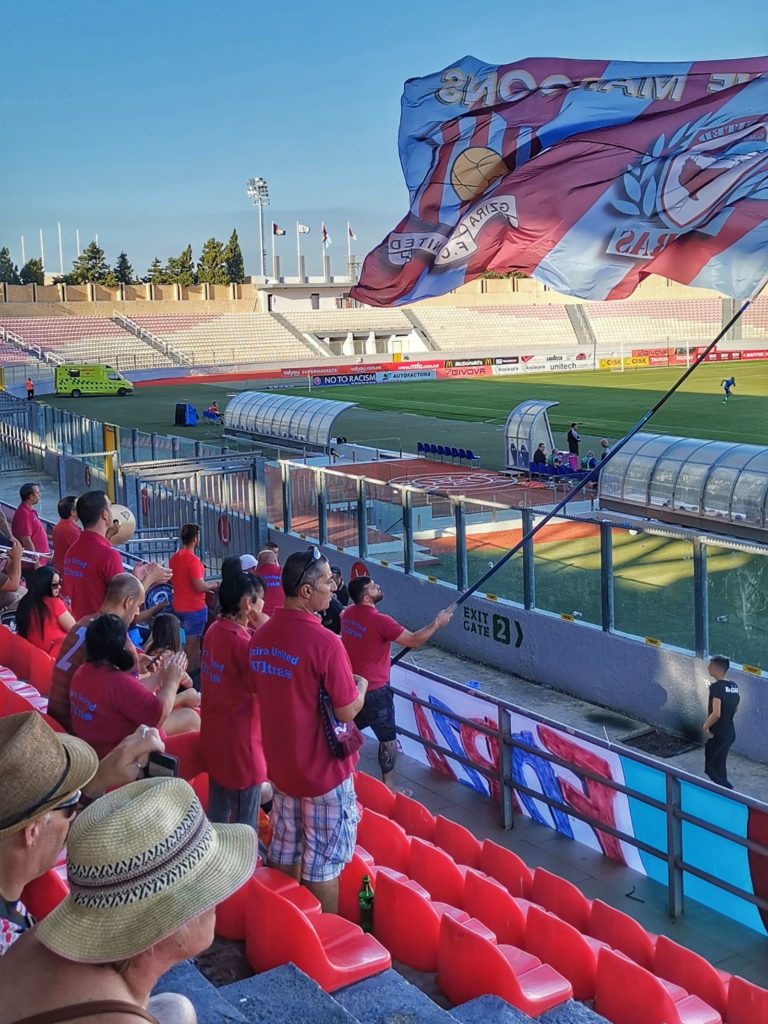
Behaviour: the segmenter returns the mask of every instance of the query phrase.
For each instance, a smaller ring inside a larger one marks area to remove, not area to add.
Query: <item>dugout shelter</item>
[[[287,395],[283,392],[269,393],[248,391],[235,396],[228,404],[223,414],[224,436],[231,439],[276,444],[327,453],[330,449],[334,424],[338,417],[348,409],[356,407],[358,403]]]

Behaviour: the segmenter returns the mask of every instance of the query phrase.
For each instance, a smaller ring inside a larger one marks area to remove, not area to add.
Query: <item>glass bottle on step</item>
[[[364,933],[373,933],[373,912],[374,892],[371,885],[370,876],[364,875],[362,879],[362,887],[358,894],[358,898],[360,913],[360,925]]]

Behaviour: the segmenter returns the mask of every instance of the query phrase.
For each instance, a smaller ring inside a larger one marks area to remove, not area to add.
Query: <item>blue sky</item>
[[[320,223],[324,219],[334,243],[329,249],[334,273],[345,270],[347,219],[359,237],[353,248],[362,257],[404,214],[407,203],[395,145],[403,80],[430,73],[469,53],[493,64],[534,56],[650,60],[716,59],[750,55],[766,48],[768,16],[761,0],[741,0],[733,5],[701,0],[694,6],[649,0],[642,4],[555,0],[534,5],[487,0],[483,3],[392,0],[376,5],[357,2],[211,3],[138,0],[122,7],[85,0],[4,5],[0,46],[6,95],[0,127],[0,241],[20,261],[20,234],[24,235],[27,258],[39,254],[39,229],[44,231],[47,269],[58,273],[57,220],[63,225],[65,270],[73,259],[77,228],[83,245],[97,234],[111,262],[123,248],[140,275],[157,254],[163,261],[191,242],[197,259],[202,243],[212,235],[225,241],[235,226],[241,238],[248,273],[258,271],[257,213],[245,194],[245,179],[256,174],[268,179],[273,202],[266,215],[289,231],[278,243],[285,273],[295,273],[295,220],[313,228],[302,244],[311,273],[320,270]]]

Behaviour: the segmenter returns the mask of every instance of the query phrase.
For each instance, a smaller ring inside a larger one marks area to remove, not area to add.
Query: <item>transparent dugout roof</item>
[[[639,433],[603,467],[599,480],[599,498],[646,506],[651,516],[654,509],[673,511],[719,520],[743,523],[757,527],[768,527],[768,447]]]
[[[554,442],[548,417],[547,410],[558,405],[558,402],[532,399],[521,403],[509,414],[505,428],[507,467],[528,469],[534,452],[540,443],[544,442],[547,455],[553,450]]]
[[[261,437],[269,437],[325,447],[330,445],[334,421],[347,409],[355,407],[357,403],[293,396],[282,393],[243,392],[232,399],[224,411],[224,425],[226,429]]]

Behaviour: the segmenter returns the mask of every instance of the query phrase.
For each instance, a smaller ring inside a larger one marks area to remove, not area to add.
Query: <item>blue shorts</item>
[[[184,631],[187,636],[198,637],[203,635],[207,622],[208,614],[207,607],[198,611],[188,612],[173,611],[179,621]]]
[[[355,847],[359,817],[353,780],[351,776],[330,792],[314,797],[290,797],[275,788],[271,814],[273,833],[268,856],[272,864],[291,865],[301,862],[301,877],[303,881],[324,882],[337,878],[352,857]]]

